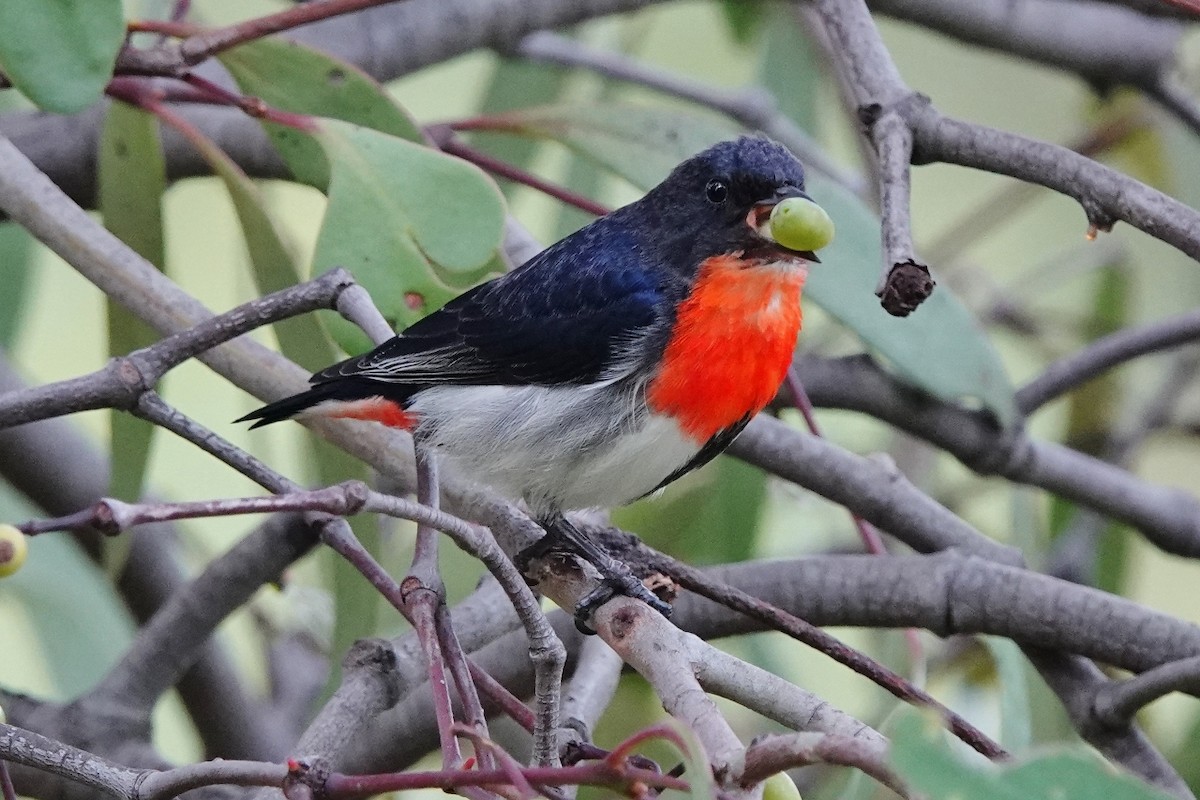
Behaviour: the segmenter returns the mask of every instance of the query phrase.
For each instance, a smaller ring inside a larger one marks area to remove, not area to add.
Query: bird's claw
[[[668,619],[672,613],[672,606],[660,599],[637,578],[631,574],[624,575],[609,575],[602,578],[600,585],[583,596],[576,605],[574,611],[574,619],[577,630],[586,635],[594,635],[596,632],[588,623],[593,613],[601,606],[616,596],[626,596],[643,602]]]

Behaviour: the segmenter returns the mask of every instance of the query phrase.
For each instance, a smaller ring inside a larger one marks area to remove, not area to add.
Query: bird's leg
[[[613,556],[560,514],[538,520],[547,533],[541,539],[517,554],[516,563],[521,571],[530,561],[543,557],[554,547],[563,547],[582,557],[596,568],[601,577],[601,585],[581,598],[574,611],[576,627],[587,635],[595,633],[586,624],[593,612],[614,596],[623,595],[642,601],[669,618],[672,607],[658,598],[633,574],[628,565]]]

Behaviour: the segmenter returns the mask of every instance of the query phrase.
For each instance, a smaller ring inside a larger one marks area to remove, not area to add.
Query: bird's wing
[[[749,423],[752,417],[747,416],[731,426],[719,432],[708,441],[689,461],[662,480],[658,485],[643,496],[648,496],[687,474],[704,466],[726,450]]]
[[[585,384],[617,378],[631,370],[667,330],[661,302],[664,289],[628,256],[616,263],[610,254],[604,262],[592,257],[566,259],[557,245],[519,270],[471,290],[367,354],[336,365],[312,377],[314,384],[351,376],[382,382],[412,385],[536,385]]]

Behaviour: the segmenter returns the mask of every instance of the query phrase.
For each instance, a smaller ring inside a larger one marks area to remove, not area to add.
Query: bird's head
[[[754,260],[803,263],[819,261],[812,250],[819,246],[811,237],[781,235],[786,227],[771,219],[777,205],[789,201],[780,212],[812,203],[805,191],[805,177],[802,165],[788,150],[767,138],[748,136],[720,143],[681,163],[664,181],[628,209],[643,227],[666,233],[656,248],[665,260],[681,271],[694,270],[704,259],[715,255],[739,252]],[[828,222],[828,217],[813,204],[812,208]]]

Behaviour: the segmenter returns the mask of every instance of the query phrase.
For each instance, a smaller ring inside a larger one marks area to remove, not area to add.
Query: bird
[[[443,469],[524,503],[547,534],[515,559],[520,566],[556,547],[566,547],[597,566],[601,586],[579,602],[574,613],[583,631],[592,612],[617,593],[639,598],[668,616],[671,608],[566,517],[566,511],[622,505],[651,494],[716,457],[775,396],[789,368],[802,321],[800,300],[809,264],[820,261],[812,251],[783,247],[770,233],[771,209],[788,198],[808,198],[803,166],[785,147],[763,136],[744,136],[714,145],[678,165],[667,178],[640,198],[573,232],[512,271],[472,288],[369,352],[349,358],[311,376],[311,389],[265,406],[241,418],[257,427],[300,415],[367,420],[412,432],[416,445],[436,454]]]

